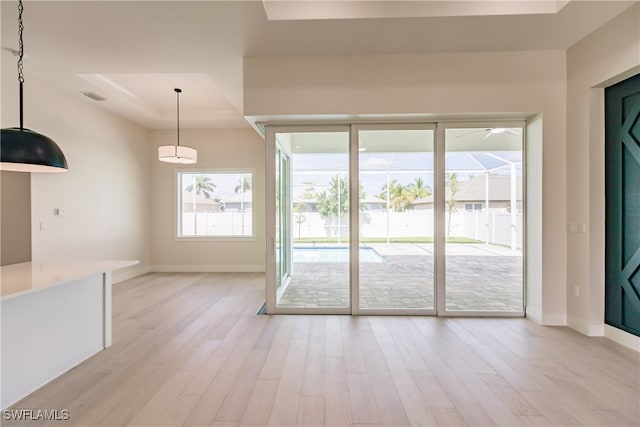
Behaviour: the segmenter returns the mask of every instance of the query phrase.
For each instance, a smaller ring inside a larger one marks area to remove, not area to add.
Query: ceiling
[[[446,128],[445,133],[446,152],[502,151],[522,151],[522,127],[500,128],[492,128],[480,127],[478,128]],[[358,144],[360,152],[373,153],[412,153],[433,152],[435,133],[433,129],[408,130],[369,130],[363,129],[358,132]],[[276,134],[276,138],[291,154],[348,153],[350,136],[348,131],[320,132],[285,132]]]
[[[181,128],[223,128],[248,126],[243,116],[242,62],[244,56],[338,54],[361,54],[566,49],[635,3],[631,1],[503,1],[304,1],[69,1],[65,2],[25,0],[24,25],[26,85],[30,76],[36,76],[60,88],[150,129],[167,129],[175,127],[176,87],[183,89],[180,99]],[[2,0],[1,21],[2,61],[15,61],[9,50],[17,49],[17,2]],[[95,93],[107,100],[95,101],[84,96],[83,92]]]

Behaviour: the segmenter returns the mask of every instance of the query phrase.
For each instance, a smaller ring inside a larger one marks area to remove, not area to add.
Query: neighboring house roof
[[[223,197],[218,194],[216,194],[210,198],[207,198],[202,195],[196,195],[196,204],[220,204],[219,202],[215,202],[213,198],[218,197],[221,199],[221,203],[240,203],[242,198],[241,193],[233,193]],[[193,193],[188,191],[183,191],[183,202],[188,203],[193,201]],[[244,191],[244,203],[251,203],[252,199],[252,190]]]
[[[221,196],[223,202],[226,203],[240,203],[242,199],[242,194],[240,193],[232,193]],[[246,190],[244,193],[244,203],[250,203],[252,200],[252,190]]]
[[[216,206],[221,204],[217,202],[212,198],[207,198],[201,195],[195,194],[195,201],[197,205],[209,205]],[[184,191],[182,197],[182,203],[185,204],[193,203],[193,197],[194,197],[193,193],[188,191]]]
[[[362,202],[362,203],[369,204],[382,204],[386,203],[386,200],[384,200],[379,197],[373,195],[369,195],[367,194]]]
[[[486,199],[486,181],[484,175],[477,175],[466,181],[459,181],[459,191],[455,196],[455,200],[460,202],[475,201],[482,201]],[[494,175],[489,175],[489,200],[494,201],[508,201],[511,197],[511,180],[510,175]],[[522,200],[522,181],[521,177],[516,177],[516,200]],[[413,204],[433,204],[433,195],[421,199],[415,200]],[[446,199],[450,199],[451,192],[447,188],[446,193]]]

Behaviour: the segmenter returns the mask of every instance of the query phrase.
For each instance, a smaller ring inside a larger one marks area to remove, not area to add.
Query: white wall
[[[543,259],[543,212],[541,200],[543,200],[543,170],[539,167],[526,169],[526,262],[526,284],[535,284],[542,283]],[[537,114],[527,119],[526,136],[526,162],[530,165],[542,165],[543,159],[542,144],[533,144],[528,141],[541,141],[543,130],[542,114]],[[526,298],[527,316],[539,323],[543,323],[542,314],[542,286],[526,286]],[[551,323],[562,323],[562,319],[548,319],[544,322]]]
[[[248,116],[321,115],[358,115],[431,114],[459,119],[478,113],[491,114],[498,118],[503,114],[517,115],[521,118],[535,116],[543,125],[540,132],[529,132],[529,149],[540,155],[530,157],[528,172],[539,178],[540,190],[529,194],[529,205],[534,215],[542,214],[541,227],[531,229],[541,233],[530,240],[530,245],[539,244],[536,252],[540,258],[539,274],[528,274],[528,286],[534,288],[540,297],[539,320],[546,324],[564,324],[566,320],[566,237],[565,228],[566,206],[565,140],[566,136],[566,56],[564,51],[437,53],[429,54],[269,57],[244,58],[244,114]]]
[[[178,165],[153,161],[151,175],[152,217],[151,222],[152,232],[151,236],[153,269],[157,271],[265,271],[265,203],[264,176],[265,152],[264,141],[253,129],[241,129],[211,130],[193,130],[181,131],[180,138],[181,144],[196,148],[198,152],[198,163],[194,165]],[[254,171],[254,179],[252,184],[255,239],[176,239],[176,216],[177,206],[176,171],[205,170],[209,169],[250,169]],[[148,157],[157,158],[157,147],[161,145],[171,145],[175,143],[176,131],[156,131],[151,134],[152,142]]]
[[[72,95],[60,92],[50,85],[27,76],[25,84],[25,126],[51,137],[62,148],[69,164],[69,172],[60,174],[31,174],[31,201],[32,257],[34,261],[57,259],[138,259],[141,265],[114,274],[114,281],[144,271],[150,264],[149,192],[150,184],[150,164],[148,134],[146,130],[99,108],[80,94]],[[18,126],[18,88],[14,60],[3,51],[2,74],[2,127]],[[55,208],[65,208],[65,216],[54,216]],[[39,230],[42,222],[46,230]]]
[[[589,335],[602,335],[604,330],[604,223],[605,202],[604,190],[604,88],[640,71],[640,6],[635,5],[569,49],[567,53],[567,73],[568,77],[567,100],[567,220],[571,222],[587,224],[587,233],[568,234],[567,258],[568,306],[569,325]],[[574,287],[580,289],[577,296]]]
[[[0,265],[7,265],[31,261],[31,229],[30,212],[31,208],[30,187],[30,175],[17,172],[1,171],[0,177]]]

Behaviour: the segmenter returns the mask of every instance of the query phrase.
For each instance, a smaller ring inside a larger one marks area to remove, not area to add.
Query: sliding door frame
[[[430,122],[400,123],[387,122],[376,124],[365,123],[282,125],[264,124],[265,134],[265,213],[266,227],[265,231],[266,243],[266,313],[271,314],[340,314],[363,315],[413,315],[509,317],[525,317],[527,264],[526,247],[527,236],[526,229],[527,220],[526,169],[526,120],[504,120],[499,121]],[[522,129],[522,150],[523,162],[522,193],[523,197],[522,206],[522,260],[523,264],[522,285],[522,309],[518,311],[467,311],[446,309],[445,206],[445,130],[451,128],[498,128],[500,127],[511,128],[518,127]],[[434,184],[433,193],[436,202],[434,216],[434,309],[394,309],[378,308],[374,309],[360,308],[359,279],[359,130],[434,130],[433,152],[434,156]],[[301,133],[303,132],[349,132],[349,200],[350,204],[349,225],[350,270],[349,274],[350,298],[349,307],[277,307],[277,299],[275,257],[276,186],[275,177],[276,133]]]
[[[351,314],[351,300],[347,307],[279,307],[277,303],[275,241],[275,225],[277,221],[275,199],[276,201],[275,160],[277,142],[276,135],[280,133],[299,133],[340,132],[350,134],[351,130],[350,125],[293,125],[289,126],[265,125],[265,207],[266,267],[265,271],[266,277],[266,314]],[[290,212],[293,212],[293,198],[289,196]],[[351,169],[352,148],[350,142],[349,154]],[[294,163],[290,152],[289,167]],[[352,243],[351,239],[349,245],[352,257]],[[352,235],[352,224],[350,223],[350,239]],[[290,175],[290,183],[292,183],[292,175]],[[351,279],[352,270],[349,275]]]
[[[352,261],[351,284],[352,314],[357,315],[436,315],[437,292],[435,278],[436,273],[434,264],[434,281],[431,285],[434,293],[434,308],[413,308],[409,309],[395,308],[361,308],[359,295],[360,289],[359,270],[359,247],[360,243],[359,200],[359,150],[360,146],[359,131],[391,131],[418,130],[433,131],[433,143],[434,164],[429,165],[433,170],[435,188],[435,178],[437,174],[435,162],[436,138],[436,125],[432,123],[387,123],[383,124],[352,124],[351,129],[351,177],[352,181],[350,204],[359,208],[351,210],[351,223],[358,225],[351,228],[352,232],[351,240],[357,243],[357,247],[351,251]],[[434,222],[434,234],[437,229]],[[437,250],[434,241],[434,252]]]
[[[441,317],[453,316],[458,317],[524,317],[526,304],[526,272],[527,268],[526,243],[527,234],[526,229],[527,220],[526,215],[527,210],[526,179],[526,121],[519,120],[517,121],[487,121],[475,122],[471,121],[457,122],[441,122],[436,124],[436,163],[435,170],[437,175],[435,180],[436,212],[436,305],[437,315]],[[522,260],[523,264],[522,273],[522,309],[517,311],[506,311],[446,310],[446,257],[445,202],[445,173],[446,169],[445,160],[446,151],[445,134],[446,129],[483,128],[522,128],[522,166],[523,170],[522,183]]]

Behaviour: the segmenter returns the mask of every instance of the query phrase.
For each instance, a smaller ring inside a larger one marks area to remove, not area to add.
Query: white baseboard
[[[589,326],[588,321],[572,316],[569,316],[567,320],[567,326],[583,334],[588,336]]]
[[[531,320],[538,324],[542,324],[542,319],[541,312],[538,308],[528,307],[526,309],[526,317]]]
[[[606,324],[591,324],[584,320],[574,317],[568,317],[568,326],[577,331],[585,335],[594,337],[597,336],[603,336],[617,343],[634,350],[640,352],[640,337],[634,335]]]
[[[547,326],[567,326],[567,319],[566,315],[557,315],[543,314],[538,308],[532,307],[526,307],[526,317],[532,321],[540,325]]]
[[[540,324],[546,326],[567,326],[567,316],[562,314],[541,314],[541,320]]]
[[[604,336],[604,324],[592,324],[585,320],[577,317],[569,316],[568,318],[567,325],[573,329],[587,336]]]
[[[589,336],[605,336],[605,331],[604,324],[589,324]]]
[[[640,337],[626,332],[620,329],[604,324],[603,326],[604,332],[604,336],[609,339],[615,342],[638,352],[640,352]]]
[[[150,271],[157,272],[265,272],[265,265],[153,265]]]
[[[147,265],[143,266],[137,266],[128,268],[114,271],[112,277],[112,282],[113,284],[121,282],[144,274],[151,272],[151,266]]]

